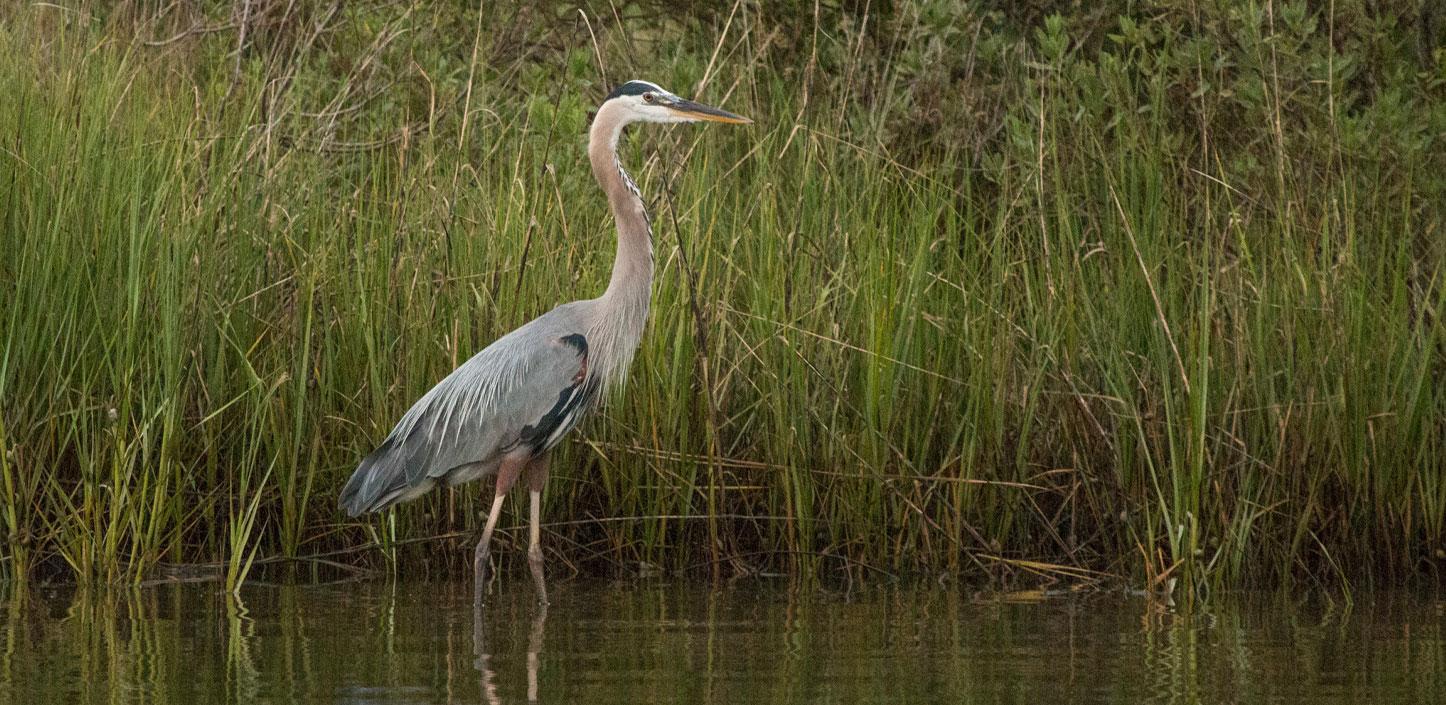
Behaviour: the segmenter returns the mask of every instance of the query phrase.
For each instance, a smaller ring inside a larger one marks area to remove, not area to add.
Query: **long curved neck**
[[[617,227],[617,253],[605,299],[641,297],[645,302],[650,292],[653,269],[652,236],[650,222],[637,187],[623,169],[617,157],[617,146],[624,123],[625,113],[608,104],[597,115],[590,130],[589,156],[593,173],[608,199]]]
[[[647,315],[654,267],[650,222],[638,189],[623,169],[617,157],[617,146],[627,114],[616,105],[605,104],[599,111],[591,127],[588,152],[593,174],[608,199],[617,226],[617,250],[607,291],[599,299],[599,332],[618,354],[619,369],[607,370],[610,376],[621,377],[640,339]]]

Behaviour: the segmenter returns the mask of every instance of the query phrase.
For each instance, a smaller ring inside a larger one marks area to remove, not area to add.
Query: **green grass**
[[[920,1],[872,19],[831,10],[815,18],[704,7],[657,27],[638,11],[596,27],[610,82],[636,74],[698,96],[758,119],[752,126],[634,129],[623,158],[652,202],[659,262],[651,321],[626,390],[557,453],[545,505],[550,551],[583,570],[814,571],[1031,579],[1041,563],[1120,576],[1132,585],[1238,586],[1304,579],[1335,586],[1440,573],[1446,514],[1446,337],[1442,218],[1446,195],[1446,63],[1440,50],[1420,61],[1401,27],[1351,34],[1297,6],[1211,9],[1218,47],[1189,32],[1184,10],[1152,20],[1002,16]],[[263,19],[240,55],[236,31],[197,34],[155,47],[138,40],[182,34],[198,18],[34,7],[0,12],[0,217],[0,577],[142,580],[171,563],[218,563],[233,586],[257,557],[313,555],[414,571],[465,569],[488,489],[463,486],[364,521],[345,521],[334,502],[344,479],[417,396],[489,341],[557,303],[601,292],[611,265],[613,226],[585,164],[585,114],[605,90],[588,32],[570,11],[485,16],[381,3]],[[523,50],[513,36],[576,49]]]

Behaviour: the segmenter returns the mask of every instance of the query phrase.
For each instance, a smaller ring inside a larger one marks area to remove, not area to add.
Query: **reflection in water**
[[[240,700],[253,701],[258,693],[261,674],[251,654],[251,645],[255,640],[254,622],[249,618],[244,604],[239,596],[229,593],[224,595],[227,626],[227,669],[229,681],[235,685],[235,693]]]
[[[475,660],[474,664],[480,675],[481,691],[485,701],[491,705],[502,702],[496,686],[497,677],[490,666],[491,657],[486,636],[486,631],[488,622],[486,605],[473,609],[473,639]],[[538,678],[544,634],[548,610],[547,605],[541,605],[531,622],[526,658],[527,702],[534,702],[538,701]]]
[[[490,662],[491,656],[487,645],[485,612],[482,606],[474,606],[474,624],[473,628],[474,652],[476,657],[475,666],[480,675],[480,689],[487,703],[494,705],[501,702],[497,692],[496,682],[496,675],[492,670]]]
[[[1359,601],[1350,611],[1262,596],[1222,600],[1193,616],[1160,612],[1141,600],[1096,595],[1027,604],[985,600],[935,588],[878,590],[838,595],[818,588],[745,582],[714,590],[679,583],[571,584],[560,586],[548,611],[538,609],[524,583],[514,594],[504,590],[478,614],[467,583],[250,587],[236,600],[212,585],[176,585],[138,590],[34,590],[0,595],[0,703],[111,702],[415,703],[630,702],[640,703],[913,702],[1029,703],[1045,701],[1194,703],[1201,702],[1435,702],[1446,681],[1445,602],[1433,597],[1387,596]]]

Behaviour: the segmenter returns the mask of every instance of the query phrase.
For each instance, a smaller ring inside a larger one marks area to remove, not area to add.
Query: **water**
[[[1217,597],[1208,610],[1186,617],[1139,598],[1100,595],[1034,600],[1030,594],[985,598],[941,588],[874,588],[850,593],[765,582],[738,582],[719,589],[672,582],[591,583],[559,580],[545,614],[533,607],[528,583],[513,583],[489,605],[478,636],[467,583],[247,587],[236,601],[210,585],[174,585],[108,593],[37,591],[0,600],[0,703],[526,703],[933,703],[1348,703],[1441,702],[1446,679],[1446,603],[1439,598],[1397,595],[1359,599],[1352,608],[1266,596]]]

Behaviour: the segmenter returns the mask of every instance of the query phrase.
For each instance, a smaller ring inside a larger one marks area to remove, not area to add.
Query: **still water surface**
[[[0,703],[528,703],[1000,703],[1348,703],[1441,702],[1446,682],[1446,602],[1437,596],[1359,597],[1352,608],[1266,596],[1217,597],[1208,609],[1187,617],[1134,598],[1101,595],[1028,601],[981,597],[941,588],[876,588],[848,593],[762,582],[734,583],[719,589],[669,582],[586,583],[558,581],[545,614],[533,607],[529,584],[515,583],[491,602],[477,630],[467,583],[247,587],[236,601],[212,586],[176,585],[115,592],[40,591],[0,597]]]

